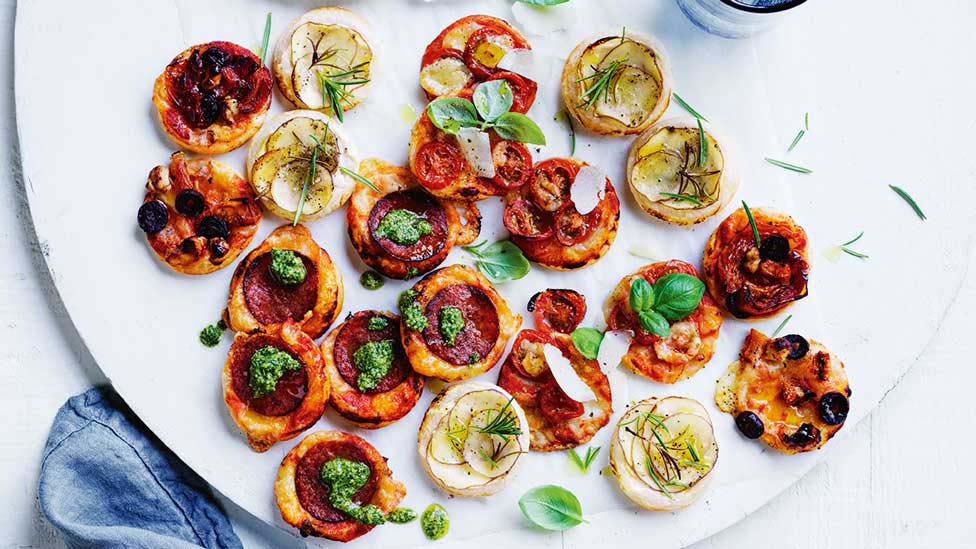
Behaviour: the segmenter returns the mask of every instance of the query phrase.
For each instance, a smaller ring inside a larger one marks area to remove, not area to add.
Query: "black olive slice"
[[[809,352],[809,342],[803,337],[796,334],[790,334],[783,337],[783,339],[789,342],[790,346],[790,350],[787,358],[795,360],[802,358]]]
[[[784,262],[788,257],[790,250],[789,242],[785,237],[778,235],[771,235],[762,239],[760,247],[760,258],[778,262]]]
[[[819,441],[820,433],[818,429],[809,423],[803,423],[795,433],[783,437],[784,442],[790,445],[795,446],[804,447]]]
[[[216,216],[207,216],[202,218],[197,227],[198,234],[207,238],[220,238],[227,239],[230,235],[229,226],[225,220]]]
[[[829,392],[822,396],[819,402],[818,411],[821,419],[828,425],[836,425],[844,423],[847,417],[849,410],[849,401],[847,397],[838,392]]]
[[[189,217],[195,217],[199,215],[204,211],[206,204],[203,195],[199,192],[193,189],[185,189],[179,192],[175,200],[175,209],[180,213]]]
[[[222,258],[227,254],[230,248],[228,242],[222,238],[213,238],[209,240],[209,246],[212,258]]]
[[[137,219],[138,225],[145,233],[154,234],[162,230],[168,222],[168,209],[165,203],[159,200],[153,200],[142,204],[138,210]]]
[[[754,413],[750,411],[745,411],[738,414],[735,418],[735,423],[740,432],[746,437],[750,439],[755,439],[760,437],[764,432],[764,425],[761,419]]]

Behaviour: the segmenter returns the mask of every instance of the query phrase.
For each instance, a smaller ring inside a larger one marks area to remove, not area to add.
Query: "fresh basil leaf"
[[[593,328],[583,327],[585,328],[578,328],[570,334],[572,340],[575,346],[584,357],[588,359],[596,359],[604,336],[602,332]]]
[[[641,325],[646,331],[661,337],[668,337],[670,334],[670,326],[666,318],[659,313],[653,310],[646,310],[638,313],[638,318]]]
[[[513,102],[513,95],[507,82],[502,79],[485,81],[479,84],[475,87],[473,94],[473,102],[482,119],[488,122],[493,122],[510,109]]]
[[[475,265],[492,283],[501,283],[522,278],[527,275],[530,269],[530,265],[520,249],[508,240],[502,240],[482,249],[484,242],[462,248],[476,257]]]
[[[705,289],[704,283],[696,277],[685,273],[671,273],[658,279],[653,286],[656,299],[654,310],[670,321],[678,321],[688,316],[697,308],[703,296]]]
[[[519,500],[519,506],[523,514],[531,523],[546,530],[559,531],[566,530],[585,522],[582,516],[582,509],[579,501],[573,493],[559,486],[553,485],[542,485],[534,488],[525,493]]]
[[[569,2],[569,0],[515,0],[525,4],[539,6],[550,6],[562,4]]]
[[[478,117],[478,113],[473,103],[467,99],[455,97],[437,98],[429,104],[427,108],[428,116],[436,127],[450,134],[456,134],[461,127],[477,127],[481,125]]]
[[[546,145],[546,140],[544,134],[537,124],[524,114],[513,112],[506,112],[497,119],[493,124],[493,128],[499,136],[506,140],[541,145]]]
[[[654,290],[650,283],[642,277],[636,277],[631,284],[629,298],[629,303],[633,311],[639,312],[651,309],[655,302],[655,295]]]

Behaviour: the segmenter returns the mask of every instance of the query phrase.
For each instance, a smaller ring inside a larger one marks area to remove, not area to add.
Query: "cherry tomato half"
[[[422,146],[415,157],[415,175],[426,188],[434,190],[441,189],[449,185],[456,177],[461,170],[464,164],[463,156],[456,146],[447,142],[433,141]]]
[[[536,82],[530,79],[516,73],[505,71],[500,71],[491,76],[488,80],[504,79],[508,84],[513,96],[513,102],[510,110],[514,112],[526,113],[534,102],[538,87]]]
[[[545,343],[551,344],[552,340],[548,335],[540,331],[528,329],[522,331],[517,335],[510,354],[500,369],[498,385],[512,394],[517,394],[535,398],[540,389],[553,379],[546,365],[542,348]]]
[[[514,235],[532,239],[547,238],[553,234],[553,219],[551,214],[542,210],[527,200],[516,200],[506,205],[503,215],[503,222],[507,230]]]
[[[531,298],[528,304],[528,311],[533,313],[537,328],[544,331],[553,331],[568,334],[577,328],[583,320],[587,309],[585,297],[577,291],[569,289],[548,289],[537,293]]]
[[[514,141],[500,140],[492,146],[492,160],[495,168],[494,185],[504,189],[511,189],[520,187],[528,181],[532,174],[532,157],[526,145]]]
[[[557,241],[566,246],[571,246],[581,242],[588,238],[600,221],[600,209],[597,208],[585,215],[578,212],[574,204],[568,202],[556,213],[554,221],[554,231]]]
[[[548,212],[554,212],[558,210],[568,201],[570,188],[578,170],[574,164],[562,158],[551,158],[536,164],[532,178],[528,183],[529,196],[536,205]]]
[[[554,424],[563,423],[577,417],[581,416],[584,412],[584,408],[583,404],[569,397],[554,380],[538,392],[538,401],[541,413],[545,419]]]
[[[500,70],[496,68],[497,63],[511,50],[517,48],[515,37],[507,31],[501,28],[493,26],[484,26],[471,34],[466,43],[464,54],[465,63],[476,78],[486,79]]]

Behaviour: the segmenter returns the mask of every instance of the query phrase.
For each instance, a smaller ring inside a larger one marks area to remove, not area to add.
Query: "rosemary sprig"
[[[705,206],[704,202],[693,196],[678,193],[660,192],[659,194],[667,197],[679,200],[687,201],[695,204],[699,206]]]
[[[889,185],[890,188],[909,204],[918,216],[923,221],[927,219],[925,215],[917,203],[906,191],[899,187],[894,185]]]
[[[765,158],[766,161],[771,164],[785,169],[799,173],[806,174],[812,173],[812,170],[807,168],[787,163],[782,161],[769,158]]]
[[[322,144],[316,140],[317,145],[312,148],[312,152],[309,170],[304,181],[302,190],[293,221],[293,226],[298,224],[304,207],[310,182],[314,180],[317,163],[318,152]]]
[[[572,117],[568,111],[564,110],[564,115],[566,119],[569,129],[571,141],[571,156],[575,156],[576,144],[576,134],[574,125]]]
[[[703,205],[705,200],[712,197],[706,190],[707,183],[701,179],[719,174],[720,170],[696,172],[694,170],[699,160],[699,156],[695,152],[692,145],[686,141],[684,151],[680,152],[666,145],[652,154],[663,154],[676,160],[682,165],[677,171],[679,182],[677,193],[660,193],[673,198],[682,199],[678,196],[693,198]]]
[[[684,100],[677,93],[672,91],[672,97],[676,100],[678,104],[694,117],[708,122],[708,119],[701,115]]]
[[[362,183],[377,193],[382,193],[382,191],[366,178],[359,174],[343,166],[340,166],[340,171],[345,174],[349,176]]]
[[[624,25],[622,28],[622,32],[620,38],[620,42],[622,45],[625,41],[626,37],[626,28]]]
[[[807,111],[805,114],[804,120],[805,130],[808,131],[809,131],[809,114]]]
[[[571,460],[583,473],[586,473],[600,451],[602,447],[596,446],[598,447],[588,447],[585,457],[582,457],[576,452],[575,448],[571,448],[568,453]]]
[[[499,436],[506,440],[510,436],[517,436],[523,434],[517,423],[517,419],[511,409],[511,404],[515,397],[512,397],[500,411],[483,427],[473,427],[477,430],[486,434]]]
[[[690,441],[686,441],[685,443],[690,455],[691,455],[693,461],[697,463],[701,461],[698,455]]]
[[[327,104],[332,112],[340,122],[343,122],[344,110],[342,104],[353,105],[349,98],[353,95],[346,88],[350,86],[362,85],[371,82],[364,75],[369,62],[367,61],[354,66],[347,70],[329,75],[320,72],[319,77],[323,95],[323,104]]]
[[[782,321],[774,331],[771,336],[771,338],[776,338],[783,329],[786,326],[793,316],[794,315],[790,314]]]
[[[699,131],[699,148],[698,163],[699,167],[704,167],[706,163],[708,154],[707,147],[707,138],[703,127],[701,118],[696,118]]]
[[[791,144],[788,148],[788,152],[791,152],[796,146],[800,141],[805,134],[805,130],[799,130],[799,131],[795,137]]]
[[[862,230],[856,237],[844,243],[839,246],[840,250],[852,256],[856,257],[860,259],[866,259],[870,256],[856,251],[849,248],[850,245],[855,243],[863,237],[864,233]]]
[[[761,240],[759,232],[753,216],[751,210],[747,204],[743,199],[742,205],[745,212],[749,221],[753,234],[757,248],[761,246]]]
[[[479,449],[479,454],[490,463],[493,469],[497,469],[499,466],[498,462],[491,456],[488,455],[483,449]]]
[[[260,57],[262,66],[266,65],[266,57],[269,44],[272,21],[272,13],[268,11],[263,35],[262,46],[260,52]]]
[[[593,80],[595,81],[580,96],[581,103],[577,106],[583,108],[584,110],[592,108],[595,103],[602,97],[605,99],[609,98],[611,87],[610,85],[617,74],[623,66],[623,59],[613,60],[605,69],[598,69],[595,65],[591,67],[596,71],[592,75],[578,79],[577,83]]]

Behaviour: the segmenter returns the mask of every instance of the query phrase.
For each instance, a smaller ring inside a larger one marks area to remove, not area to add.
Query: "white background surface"
[[[968,428],[975,416],[966,396],[974,378],[967,352],[972,348],[967,312],[976,302],[976,282],[969,282],[941,334],[903,386],[893,392],[888,405],[832,445],[830,460],[752,518],[705,544],[734,547],[759,538],[788,541],[787,545],[888,546],[963,545],[966,510],[962,499],[973,483],[965,473]],[[871,146],[864,152],[885,176],[925,183],[923,178],[955,178],[959,187],[972,185],[973,163],[962,139],[973,130],[972,80],[956,76],[973,44],[971,38],[962,34],[973,18],[972,7],[961,2],[936,13],[913,12],[919,2],[887,2],[877,28],[856,38],[840,36],[865,49],[852,54],[852,60],[864,80],[840,83],[819,82],[817,86],[838,85],[851,88],[849,103],[819,110],[830,120],[830,135],[845,143]],[[18,183],[3,185],[5,212],[0,234],[5,259],[0,280],[1,363],[13,436],[4,436],[1,470],[24,473],[3,475],[0,494],[15,494],[13,512],[0,518],[0,540],[13,544],[45,545],[55,539],[32,511],[37,461],[51,416],[64,399],[99,377],[60,305],[39,259],[45,244],[35,244]],[[845,32],[862,28],[869,8],[862,5],[850,19],[838,18],[837,8],[825,4],[804,12],[813,21],[792,21],[762,40],[774,46],[778,41],[832,36],[825,28]],[[14,148],[10,96],[3,97],[4,153]],[[953,197],[934,197],[926,210],[936,219],[940,209],[939,200]],[[10,28],[13,8],[5,2],[5,28]],[[961,229],[972,222],[971,216],[954,220]],[[3,57],[5,75],[11,75],[9,53]],[[914,26],[926,15],[931,19],[922,30]],[[877,135],[849,134],[854,127]],[[923,128],[939,128],[931,135],[918,134]],[[783,83],[803,84],[797,74]],[[892,341],[872,341],[873,345],[898,345]],[[559,545],[559,535],[547,539]],[[816,105],[816,97],[802,99]]]

